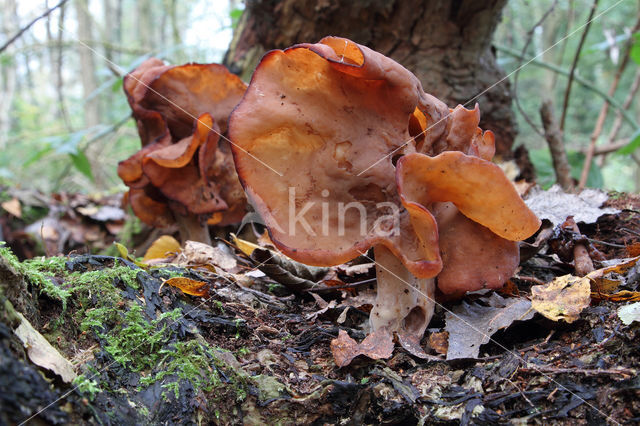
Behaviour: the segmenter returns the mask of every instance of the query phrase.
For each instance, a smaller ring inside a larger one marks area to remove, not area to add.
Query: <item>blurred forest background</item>
[[[40,189],[45,192],[122,192],[125,188],[116,174],[117,163],[137,151],[140,143],[122,88],[122,76],[152,55],[174,64],[189,62],[221,62],[244,7],[241,0],[70,0],[58,7],[59,0],[26,1],[0,0],[0,46],[50,8],[50,13],[36,22],[0,53],[0,185]],[[519,128],[514,146],[525,145],[534,164],[540,185],[549,186],[555,178],[540,116],[540,109],[545,97],[553,101],[554,115],[564,131],[565,145],[574,176],[579,178],[590,141],[596,141],[594,161],[588,185],[612,190],[638,192],[640,185],[640,132],[640,97],[637,93],[640,82],[640,36],[637,25],[639,4],[633,0],[538,0],[509,0],[494,39],[494,46],[499,63],[509,76]],[[595,3],[595,15],[607,11],[585,27]]]

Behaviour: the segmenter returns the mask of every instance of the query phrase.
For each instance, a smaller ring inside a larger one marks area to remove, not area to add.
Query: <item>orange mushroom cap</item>
[[[124,89],[136,120],[143,147],[128,159],[119,163],[118,174],[132,190],[130,201],[136,214],[144,221],[153,226],[167,226],[169,210],[161,212],[157,205],[172,202],[174,206],[181,205],[180,211],[186,214],[205,215],[218,213],[218,223],[224,224],[238,221],[245,211],[246,201],[235,172],[227,142],[220,140],[220,133],[226,130],[228,116],[245,91],[246,85],[236,76],[228,72],[224,66],[216,64],[188,64],[180,66],[168,66],[158,59],[152,57],[124,78]],[[152,209],[156,214],[144,214],[145,209]]]
[[[494,155],[493,135],[478,128],[479,109],[468,110],[460,106],[451,111],[439,100],[424,92],[418,79],[401,65],[379,53],[344,38],[328,37],[315,44],[299,44],[288,49],[268,52],[257,67],[246,93],[230,117],[229,130],[237,171],[245,190],[267,225],[273,242],[287,255],[300,262],[317,265],[339,264],[356,257],[374,245],[385,245],[415,277],[427,278],[437,276],[443,266],[439,241],[439,228],[446,225],[433,210],[435,203],[452,200],[466,216],[449,222],[456,227],[474,228],[481,222],[497,238],[519,239],[536,230],[535,218],[515,193],[507,190],[505,184],[512,186],[499,169],[488,161]],[[497,179],[495,201],[515,204],[493,205],[503,211],[491,219],[478,203],[486,190],[481,184],[473,188],[465,178],[467,166],[473,178],[481,176],[482,182]],[[402,155],[423,157],[436,156],[429,165],[418,160],[399,160],[414,163],[424,174],[413,180],[403,175],[396,180],[395,158]],[[449,185],[445,180],[435,179],[427,172],[434,163],[440,167],[437,171],[455,175],[456,182]],[[510,255],[518,249],[509,241],[505,249]],[[428,180],[429,187],[423,195],[418,188]],[[449,245],[449,232],[440,230]],[[446,259],[459,258],[449,250]],[[506,219],[504,231],[498,222]],[[450,185],[464,185],[457,191]],[[452,168],[463,167],[454,174]]]

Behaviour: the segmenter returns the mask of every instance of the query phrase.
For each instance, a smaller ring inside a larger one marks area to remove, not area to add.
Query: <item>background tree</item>
[[[462,103],[472,108],[476,101],[481,103],[482,120],[480,126],[495,131],[498,153],[509,156],[516,132],[515,119],[512,111],[508,80],[496,85],[505,76],[496,62],[496,57],[491,48],[491,41],[507,0],[482,1],[468,0],[455,1],[445,0],[339,0],[335,1],[315,0],[248,0],[224,63],[247,80],[259,60],[267,50],[285,48],[297,43],[314,42],[327,35],[346,37],[389,56],[416,74],[426,91],[445,101],[451,107]]]

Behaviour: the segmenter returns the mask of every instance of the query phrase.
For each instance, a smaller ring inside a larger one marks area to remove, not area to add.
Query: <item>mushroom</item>
[[[274,244],[288,256],[300,262],[320,266],[337,265],[364,254],[373,246],[377,269],[377,297],[369,319],[373,330],[384,328],[396,333],[400,344],[415,355],[425,356],[419,344],[432,315],[437,278],[439,291],[459,295],[467,290],[500,285],[512,274],[518,262],[517,240],[535,233],[540,222],[526,206],[499,168],[489,161],[494,151],[493,134],[478,129],[479,109],[468,110],[460,106],[450,111],[441,101],[424,92],[418,79],[401,65],[379,53],[344,38],[326,37],[316,44],[301,44],[267,53],[258,65],[245,95],[230,117],[229,130],[237,172],[249,199],[263,218]],[[501,267],[484,271],[484,261]],[[280,172],[273,174],[264,164]]]
[[[118,165],[118,174],[130,190],[128,198],[135,214],[144,222],[152,226],[165,227],[177,223],[182,239],[210,243],[207,224],[226,224],[238,222],[245,213],[246,199],[236,175],[228,143],[220,137],[227,129],[227,118],[246,90],[246,84],[220,64],[189,64],[170,67],[157,58],[150,58],[125,77],[123,86],[137,124],[143,148]]]

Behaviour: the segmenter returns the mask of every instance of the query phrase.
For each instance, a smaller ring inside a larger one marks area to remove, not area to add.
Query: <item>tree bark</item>
[[[11,116],[10,112],[12,107],[17,82],[16,78],[15,51],[15,46],[8,46],[5,53],[10,60],[3,64],[0,68],[0,151],[6,148],[7,141],[11,127]],[[0,32],[5,35],[7,39],[14,35],[18,29],[17,22],[17,5],[15,0],[7,0],[0,3],[0,7],[6,12],[7,19],[0,20]]]
[[[85,46],[81,46],[79,50],[81,69],[81,79],[83,90],[83,96],[85,100],[84,115],[84,123],[85,127],[92,127],[100,124],[100,113],[98,99],[95,95],[92,99],[89,99],[90,95],[97,89],[98,85],[96,77],[96,69],[94,57],[94,53]],[[91,17],[89,13],[87,0],[75,0],[78,25],[78,38],[81,40],[92,40],[92,26]]]
[[[498,66],[490,43],[506,0],[495,0],[480,2],[472,0],[291,0],[248,0],[224,63],[247,81],[261,56],[269,49],[282,49],[301,42],[315,42],[327,35],[343,36],[380,52],[397,61],[416,74],[423,84],[425,91],[441,99],[451,106],[465,104],[472,109],[476,101],[480,103],[483,117],[480,126],[495,132],[497,153],[508,157],[516,132],[516,123],[511,107],[511,96],[508,80],[493,86],[505,76]],[[488,91],[477,99],[468,101],[490,87]]]

